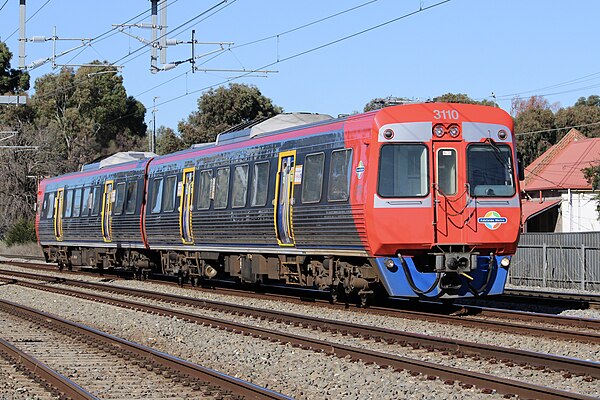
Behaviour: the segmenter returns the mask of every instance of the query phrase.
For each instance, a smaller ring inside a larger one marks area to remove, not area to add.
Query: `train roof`
[[[111,166],[132,162],[136,162],[148,158],[157,157],[157,154],[150,152],[138,152],[131,151],[127,152],[119,152],[112,155],[103,159],[96,163],[86,164],[82,166],[81,171],[82,172],[97,170]]]

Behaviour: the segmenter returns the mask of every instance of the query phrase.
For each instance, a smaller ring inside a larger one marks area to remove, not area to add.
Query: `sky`
[[[71,51],[80,41],[56,40],[56,53],[67,53],[55,60],[57,64],[84,64],[96,59],[119,65],[127,93],[142,102],[147,109],[146,122],[152,127],[152,107],[156,107],[156,125],[177,128],[177,124],[198,109],[197,100],[206,90],[233,82],[253,85],[287,112],[316,112],[334,116],[360,111],[372,98],[394,96],[424,101],[448,92],[468,94],[471,98],[493,100],[492,93],[500,107],[510,112],[511,98],[544,95],[549,102],[565,107],[572,105],[579,97],[600,94],[600,31],[597,27],[600,2],[593,0],[569,1],[547,0],[353,0],[335,1],[313,0],[294,1],[272,0],[167,0],[168,38],[190,42],[193,29],[198,42],[233,42],[223,46],[223,52],[217,44],[196,44],[195,55],[212,54],[197,58],[195,67],[214,70],[235,69],[277,71],[264,74],[216,71],[191,71],[191,63],[183,62],[173,69],[152,74],[150,70],[150,46],[113,28],[113,24],[150,23],[150,0],[94,1],[55,0],[27,0],[26,37],[52,36],[55,26],[58,39],[96,38],[84,46]],[[18,67],[19,0],[0,0],[0,40],[6,42],[13,55],[11,67]],[[52,56],[52,41],[26,43],[26,65]],[[167,64],[187,60],[192,56],[189,43],[167,48]],[[60,71],[49,62],[30,70],[32,85],[37,77]],[[123,30],[131,35],[151,40],[151,30],[132,27]]]

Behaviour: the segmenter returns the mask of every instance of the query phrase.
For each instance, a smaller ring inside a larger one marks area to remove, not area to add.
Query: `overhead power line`
[[[557,131],[568,129],[586,127],[591,126],[600,125],[600,121],[591,123],[577,125],[561,127],[562,128],[551,128],[542,130],[532,131],[527,132],[515,133],[515,136],[528,135],[528,134],[543,133]]]
[[[421,7],[417,10],[408,13],[354,33],[309,49],[275,61],[234,77],[228,79],[216,84],[192,91],[157,104],[157,106],[163,105],[190,95],[208,90],[247,76],[256,72],[257,71],[269,68],[277,64],[297,58],[322,49],[347,40],[364,34],[417,14],[427,11],[451,1],[452,0],[444,0],[426,7]]]

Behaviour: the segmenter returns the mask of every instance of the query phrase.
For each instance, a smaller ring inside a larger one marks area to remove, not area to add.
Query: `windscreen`
[[[467,149],[467,165],[468,181],[470,189],[470,195],[474,197],[512,197],[515,193],[514,171],[512,159],[512,153],[510,147],[506,145],[498,145],[490,143],[488,144],[482,144],[470,145]]]

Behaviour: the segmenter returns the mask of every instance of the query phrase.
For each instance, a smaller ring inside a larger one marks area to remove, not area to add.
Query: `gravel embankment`
[[[28,298],[36,308],[48,305],[52,313],[66,312],[65,316],[119,335],[130,335],[137,341],[183,357],[197,349],[196,354],[210,355],[191,360],[231,374],[224,367],[231,368],[237,376],[262,385],[267,382],[271,388],[299,398],[387,398],[402,397],[419,398],[418,393],[428,393],[424,398],[470,398],[474,395],[491,398],[476,391],[422,380],[403,373],[396,373],[373,366],[366,366],[301,350],[247,338],[240,335],[225,334],[221,331],[188,324],[175,320],[159,323],[159,318],[138,313],[129,318],[125,317],[130,311],[93,303],[76,309],[63,305],[64,297],[15,288],[16,292],[11,295],[21,300]],[[111,284],[226,302],[234,302],[250,306],[304,314],[327,319],[335,319],[398,330],[459,339],[598,361],[600,357],[600,347],[533,337],[527,337],[427,322],[371,315],[363,312],[331,310],[313,306],[237,297],[135,281],[116,281]],[[564,379],[560,374],[543,372],[473,360],[469,358],[459,359],[425,351],[393,346],[319,332],[313,332],[280,324],[218,314],[219,317],[351,345],[370,348],[391,353],[515,379],[521,379],[566,390],[600,396],[597,382],[586,382],[580,378]],[[593,318],[600,318],[600,311],[590,310]],[[100,281],[94,277],[81,277],[82,281]],[[197,313],[215,316],[214,312],[201,310]],[[201,345],[191,344],[188,338],[200,341]],[[110,318],[98,318],[98,316],[111,314]],[[230,360],[239,358],[239,366]],[[352,375],[358,370],[360,378]],[[300,373],[294,373],[295,368],[300,368]],[[429,388],[435,388],[431,397]],[[110,307],[101,312],[100,307]],[[8,290],[0,290],[2,296]],[[82,300],[72,300],[83,304]]]
[[[446,385],[439,381],[429,381],[421,377],[414,377],[406,372],[396,372],[373,365],[367,365],[270,342],[200,326],[176,319],[150,315],[115,307],[9,285],[0,287],[0,298],[16,302],[74,320],[177,356],[275,390],[299,399],[395,399],[400,398],[423,399],[501,399],[500,394],[486,395],[475,388],[465,389],[457,385]]]

